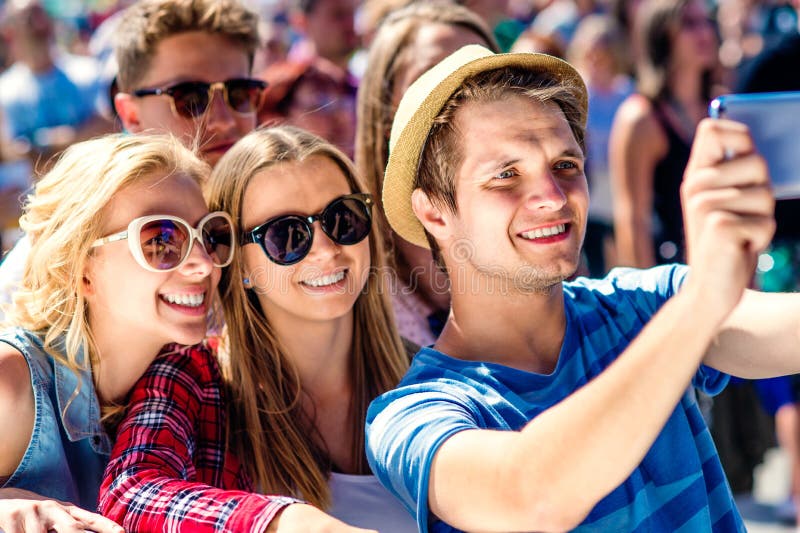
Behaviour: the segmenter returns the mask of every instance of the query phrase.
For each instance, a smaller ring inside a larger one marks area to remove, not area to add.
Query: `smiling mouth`
[[[542,228],[537,228],[520,234],[521,237],[528,240],[534,240],[548,238],[564,234],[568,228],[568,224],[558,224],[553,226]]]
[[[345,278],[347,272],[346,270],[342,270],[328,275],[302,281],[301,284],[317,288],[330,286],[340,282]]]
[[[192,294],[164,294],[160,295],[163,300],[170,304],[193,308],[197,308],[203,305],[205,298],[205,293],[196,293]]]

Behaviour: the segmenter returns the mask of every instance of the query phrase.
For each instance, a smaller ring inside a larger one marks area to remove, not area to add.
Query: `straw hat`
[[[429,248],[423,227],[412,210],[411,197],[421,154],[434,120],[448,99],[461,85],[464,80],[479,73],[506,67],[515,67],[533,71],[549,72],[562,81],[568,89],[574,92],[582,109],[581,124],[585,128],[588,99],[584,82],[576,70],[565,61],[549,55],[534,53],[517,53],[495,54],[481,45],[468,45],[455,52],[427,71],[411,85],[402,98],[393,122],[390,139],[389,158],[385,174],[382,197],[386,216],[393,229],[404,239],[425,248]]]

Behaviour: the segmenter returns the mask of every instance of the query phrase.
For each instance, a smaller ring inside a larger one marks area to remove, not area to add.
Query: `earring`
[[[244,285],[249,285],[250,283],[250,282],[249,278],[243,278],[243,281]]]

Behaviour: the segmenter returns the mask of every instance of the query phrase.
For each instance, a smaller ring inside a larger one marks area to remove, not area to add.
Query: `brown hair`
[[[642,5],[636,18],[635,37],[637,41],[638,59],[636,70],[638,83],[637,88],[640,93],[652,100],[667,100],[672,97],[668,83],[675,37],[675,33],[679,30],[684,10],[693,0],[646,0]],[[701,96],[705,102],[711,99],[712,88],[712,71],[703,72],[701,90]]]
[[[385,217],[380,199],[382,190],[384,173],[388,159],[389,134],[395,111],[392,102],[395,78],[399,70],[407,59],[408,46],[413,42],[420,28],[427,24],[444,24],[464,27],[483,40],[488,48],[497,53],[499,49],[488,27],[478,16],[466,8],[446,0],[412,4],[389,15],[381,25],[370,47],[368,66],[359,86],[357,102],[357,123],[355,161],[360,175],[365,179],[368,190],[374,197],[379,207],[376,211],[378,226],[383,234],[388,248],[392,249],[392,235]]]
[[[554,102],[561,109],[579,146],[585,151],[585,129],[582,124],[583,108],[573,92],[551,73],[507,67],[480,73],[464,81],[460,88],[450,97],[434,120],[421,154],[419,168],[415,178],[414,189],[420,188],[436,206],[456,214],[455,177],[459,162],[462,158],[460,138],[455,123],[456,112],[468,102],[491,102],[501,100],[510,95],[520,95],[539,102]],[[444,267],[439,247],[431,235],[426,232],[433,256],[439,266]]]
[[[251,65],[256,50],[260,44],[258,29],[259,19],[257,14],[249,10],[237,0],[140,0],[128,8],[119,23],[115,50],[119,71],[117,77],[120,90],[127,91],[135,89],[136,82],[144,77],[159,43],[170,36],[186,32],[199,31],[221,35],[240,47],[247,55]]]
[[[327,480],[331,467],[329,455],[309,436],[316,431],[301,406],[300,398],[303,393],[297,371],[288,359],[255,294],[244,287],[242,256],[238,253],[229,267],[224,268],[219,286],[227,327],[227,339],[223,347],[223,368],[233,400],[229,404],[229,444],[239,456],[261,489],[267,493],[294,494],[324,509],[330,501]],[[382,285],[383,260],[381,234],[373,230],[369,237],[372,273],[354,305],[354,326],[351,356],[352,372],[351,378],[353,425],[347,429],[354,437],[357,470],[362,473],[369,473],[364,454],[364,427],[368,403],[378,395],[396,386],[408,365],[408,359],[394,325],[393,313]],[[244,193],[253,176],[270,166],[322,156],[331,160],[342,170],[353,192],[363,192],[364,188],[348,158],[334,146],[313,134],[291,126],[257,129],[241,139],[219,162],[213,172],[207,192],[208,202],[214,209],[228,211],[241,227]]]

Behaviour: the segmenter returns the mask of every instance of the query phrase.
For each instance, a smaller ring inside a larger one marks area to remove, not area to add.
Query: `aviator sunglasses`
[[[370,194],[358,193],[338,197],[326,206],[321,213],[313,215],[284,215],[273,218],[249,231],[243,233],[240,241],[242,245],[258,243],[272,262],[281,265],[292,265],[302,260],[310,251],[314,235],[313,222],[319,221],[323,232],[336,243],[342,245],[354,245],[366,238],[371,228],[371,207],[374,203]]]
[[[177,269],[185,263],[191,252],[195,238],[200,242],[215,267],[224,267],[230,264],[234,253],[233,224],[229,214],[222,212],[212,212],[205,216],[195,228],[181,218],[168,215],[155,215],[140,217],[131,221],[126,230],[97,240],[92,244],[92,248],[127,238],[130,252],[141,267],[152,272],[167,272]]]
[[[256,112],[268,83],[261,80],[246,78],[228,79],[223,82],[209,83],[198,81],[186,81],[164,88],[142,89],[136,90],[132,93],[138,97],[166,95],[170,97],[172,110],[177,115],[184,118],[197,118],[202,116],[206,111],[212,99],[214,91],[218,88],[222,90],[225,102],[232,111],[241,114],[248,114]]]

